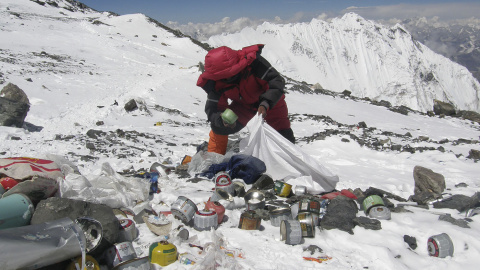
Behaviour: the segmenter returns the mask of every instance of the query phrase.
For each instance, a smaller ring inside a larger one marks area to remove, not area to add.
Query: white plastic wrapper
[[[304,176],[311,176],[311,180],[307,178],[308,181],[302,184],[306,186],[308,192],[313,194],[328,191],[334,190],[339,180],[338,176],[333,174],[326,168],[304,152],[300,147],[290,142],[269,125],[263,121],[261,116],[257,115],[251,119],[247,125],[250,135],[240,143],[240,151],[242,154],[251,155],[260,159],[265,163],[267,169],[266,173],[272,176],[273,179],[283,179],[290,183],[288,180],[298,178]]]
[[[142,179],[124,177],[114,171],[110,164],[104,162],[100,174],[88,179],[82,175],[75,173],[73,169],[68,169],[67,165],[62,165],[62,170],[66,172],[65,178],[60,184],[60,196],[63,198],[75,199],[95,203],[108,205],[113,208],[130,207],[135,206],[137,201],[144,201],[148,200],[149,182]]]

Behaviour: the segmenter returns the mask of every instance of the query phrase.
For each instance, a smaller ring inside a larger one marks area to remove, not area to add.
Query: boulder
[[[9,126],[22,127],[30,107],[30,104],[28,98],[24,92],[17,86],[10,83],[0,91],[0,126]]]
[[[78,200],[74,200],[56,197],[52,197],[45,200],[40,201],[37,206],[31,220],[31,224],[38,224],[67,217],[73,220],[82,217],[89,217],[99,222],[102,226],[103,233],[102,240],[98,246],[93,252],[96,254],[100,254],[109,247],[117,242],[117,240],[119,233],[120,224],[114,213],[112,208],[102,204],[96,204]]]
[[[433,203],[433,207],[436,208],[442,208],[455,209],[461,212],[474,208],[479,206],[480,202],[480,192],[476,192],[473,196],[470,197],[465,195],[459,194],[454,195],[450,197],[437,202]]]
[[[451,104],[437,100],[434,100],[434,105],[433,110],[436,116],[437,115],[441,115],[452,116],[456,114],[456,112],[455,107]]]
[[[428,191],[432,192],[436,194],[441,194],[444,190],[446,186],[444,176],[438,173],[434,172],[430,169],[419,166],[414,167],[413,175],[415,183],[414,194],[417,195],[422,193]]]
[[[330,201],[327,207],[327,212],[321,220],[320,225],[323,229],[339,229],[347,232],[353,235],[353,229],[356,225],[354,220],[358,211],[358,207],[354,200],[343,195],[339,195]]]

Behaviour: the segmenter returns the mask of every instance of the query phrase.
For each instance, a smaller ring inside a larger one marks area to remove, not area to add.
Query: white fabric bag
[[[317,193],[334,190],[339,180],[338,176],[333,174],[326,168],[310,156],[302,151],[302,149],[285,138],[269,125],[263,121],[261,116],[257,115],[251,119],[247,125],[250,135],[242,141],[240,147],[241,153],[259,158],[265,163],[267,169],[266,173],[276,180],[284,179],[287,183],[296,182],[296,178],[301,178],[309,193]]]

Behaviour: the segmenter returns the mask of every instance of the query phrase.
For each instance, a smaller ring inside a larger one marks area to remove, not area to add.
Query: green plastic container
[[[376,195],[372,195],[364,199],[363,203],[362,201],[362,206],[365,213],[366,214],[368,215],[370,209],[375,206],[384,206],[384,204],[383,200],[380,196]]]
[[[26,196],[22,194],[13,194],[0,199],[0,230],[5,229],[17,227],[25,226],[29,224],[34,211],[34,207],[30,199]]]
[[[238,118],[238,117],[232,110],[227,108],[221,115],[222,119],[228,124],[231,124],[235,123]]]

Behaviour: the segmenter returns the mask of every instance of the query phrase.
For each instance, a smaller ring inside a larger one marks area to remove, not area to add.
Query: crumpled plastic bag
[[[148,197],[150,182],[135,178],[126,178],[114,171],[109,163],[103,163],[99,174],[90,179],[76,172],[66,164],[61,165],[62,170],[66,175],[64,180],[60,182],[60,196],[63,198],[75,199],[95,203],[108,205],[113,208],[130,207],[135,206],[137,202],[146,201]]]
[[[288,181],[289,179],[302,178],[309,193],[317,193],[334,190],[339,180],[338,176],[333,174],[326,168],[306,153],[298,146],[290,142],[269,125],[263,121],[261,116],[257,115],[251,119],[247,125],[250,135],[241,142],[240,147],[240,153],[251,155],[260,159],[264,162],[267,168],[266,173],[270,175],[276,180],[282,179]],[[305,178],[305,176],[311,176],[311,179]]]
[[[219,154],[214,152],[208,152],[205,150],[199,150],[192,158],[192,159],[188,164],[188,169],[187,171],[191,177],[196,176],[201,173],[207,171],[211,165],[216,164],[225,163],[223,162],[228,162],[231,157],[234,153],[232,152],[228,152],[224,155]]]

